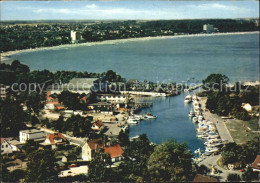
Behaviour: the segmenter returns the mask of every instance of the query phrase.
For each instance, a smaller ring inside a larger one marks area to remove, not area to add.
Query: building
[[[78,31],[76,31],[72,30],[71,33],[71,39],[72,43],[77,43],[82,40],[82,37],[80,32]]]
[[[97,121],[93,123],[91,128],[93,128],[91,129],[97,131],[101,132],[104,128],[104,123],[103,125],[102,121],[98,121],[100,120]]]
[[[1,155],[6,154],[12,153],[13,152],[12,149],[11,145],[3,138],[1,136]]]
[[[88,105],[88,109],[92,110],[92,112],[96,113],[109,114],[113,114],[114,110],[114,104],[107,102],[100,102],[96,103],[93,103]]]
[[[104,77],[101,78],[73,78],[69,83],[63,84],[57,84],[49,86],[47,88],[45,109],[49,109],[51,110],[56,109],[61,110],[59,109],[64,109],[64,106],[59,103],[58,99],[55,99],[50,96],[54,94],[59,94],[63,91],[69,91],[74,93],[85,94],[85,96],[81,98],[81,101],[87,103],[89,102],[89,98],[95,93],[99,91],[103,91],[106,87],[107,84]]]
[[[5,100],[8,92],[8,89],[11,87],[7,86],[6,86],[2,84],[0,84],[0,98],[3,100]]]
[[[97,99],[101,101],[117,102],[126,102],[127,100],[127,95],[122,94],[118,93],[113,93],[115,94],[97,94]]]
[[[248,103],[242,103],[242,108],[243,108],[248,112],[252,112],[252,106]]]
[[[253,163],[252,162],[252,167],[253,171],[257,171],[260,172],[260,155],[257,155],[257,156]]]
[[[33,140],[39,142],[44,141],[46,137],[46,134],[42,131],[35,129],[31,129],[27,130],[24,130],[20,131],[19,136],[20,142],[25,143],[29,140]]]
[[[102,139],[93,139],[95,140],[91,140],[85,143],[82,148],[82,159],[86,161],[91,161],[93,157],[95,152],[101,149],[104,149],[104,143]]]
[[[45,143],[50,144],[51,144],[52,148],[52,149],[56,149],[58,146],[62,146],[66,144],[67,141],[65,137],[60,133],[53,133],[55,134],[51,134],[47,135],[46,140],[45,138]]]
[[[117,162],[122,160],[123,158],[123,151],[120,145],[118,144],[115,145],[107,147],[104,148],[104,152],[108,154],[110,154],[111,161],[113,162]]]
[[[213,25],[208,24],[204,24],[206,25],[203,25],[203,31],[207,33],[210,33],[215,31]]]
[[[12,140],[14,139],[10,140],[7,140],[7,141],[11,146],[13,152],[17,151],[21,151],[22,147],[23,147],[24,143],[19,142],[18,140]]]

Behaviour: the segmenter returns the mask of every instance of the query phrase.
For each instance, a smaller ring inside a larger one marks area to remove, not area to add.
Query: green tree
[[[127,133],[121,130],[119,133],[118,138],[118,140],[121,146],[126,146],[130,143],[129,138],[130,137],[126,134]]]
[[[224,89],[226,83],[227,84],[229,80],[230,79],[226,76],[221,74],[210,74],[206,79],[202,80],[203,86],[203,88],[209,90],[217,89],[221,90],[219,89]]]
[[[147,166],[147,162],[149,158],[153,151],[154,147],[151,145],[149,140],[145,134],[142,134],[137,138],[132,141],[129,142],[131,143],[127,146],[125,148],[123,155],[125,159],[122,164],[121,162],[119,169],[123,172],[118,174],[124,175],[123,176],[123,180],[126,181],[140,182],[145,181],[149,181],[150,179],[148,172]]]
[[[33,113],[32,112],[37,115],[39,115],[40,108],[41,110],[43,107],[43,103],[41,101],[41,97],[39,93],[37,92],[33,92],[27,96],[25,102],[26,105],[29,112],[29,113]]]
[[[245,171],[242,175],[242,180],[246,182],[250,182],[254,180],[256,180],[257,182],[258,178],[258,174],[260,174],[258,172],[254,172],[252,168],[250,167],[249,167],[245,169]]]
[[[18,136],[20,130],[25,129],[25,123],[24,123],[27,117],[26,113],[23,110],[19,102],[7,98],[6,100],[0,100],[0,108],[1,128],[1,134],[3,137],[14,136]]]
[[[54,170],[55,166],[56,158],[55,160],[54,152],[50,150],[36,150],[29,154],[28,158],[28,162],[27,167],[25,179],[26,182],[53,182],[58,179],[57,178],[58,173]]]
[[[93,158],[90,162],[89,166],[88,175],[89,180],[93,182],[105,182],[110,180],[110,172],[111,160],[109,154],[105,154],[102,150],[99,151],[95,153]]]
[[[78,93],[74,93],[67,91],[62,91],[57,97],[59,101],[60,102],[61,102],[69,109],[75,110],[77,109],[81,109],[80,99],[80,95]]]
[[[228,174],[227,181],[230,182],[237,182],[241,181],[241,179],[239,175],[237,174]]]
[[[24,170],[20,169],[17,169],[15,170],[11,172],[10,171],[10,176],[8,182],[20,182],[21,179],[24,179],[25,175],[26,172]]]
[[[151,178],[151,181],[159,181],[157,182],[166,181],[189,181],[191,180],[192,172],[192,161],[191,159],[192,155],[187,146],[185,143],[177,143],[176,141],[172,140],[157,146],[152,154],[149,159],[148,164],[148,170],[150,174]]]

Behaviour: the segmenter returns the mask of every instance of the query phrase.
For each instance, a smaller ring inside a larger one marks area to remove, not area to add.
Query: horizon
[[[134,1],[129,2],[125,1],[48,1],[1,1],[0,5],[1,9],[1,21],[23,21],[66,20],[76,20],[80,21],[89,20],[174,20],[197,19],[234,19],[259,18],[259,1],[138,1],[140,2]]]

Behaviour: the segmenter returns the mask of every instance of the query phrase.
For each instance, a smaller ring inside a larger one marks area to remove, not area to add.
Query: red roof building
[[[64,145],[66,142],[67,141],[65,137],[60,133],[55,133],[53,134],[49,134],[46,138],[45,143],[51,144],[53,149],[57,147],[59,145]]]
[[[252,162],[252,167],[253,171],[259,171],[260,173],[260,155],[257,155],[257,156],[253,163]]]
[[[110,154],[110,156],[112,160],[112,162],[120,161],[122,159],[123,155],[123,151],[120,145],[118,144],[115,145],[107,147],[104,148],[104,152],[108,154]]]

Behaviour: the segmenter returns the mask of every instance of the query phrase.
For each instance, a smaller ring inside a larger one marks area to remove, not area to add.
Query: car
[[[77,166],[76,164],[71,164],[67,166],[70,168],[74,167],[78,167]]]

